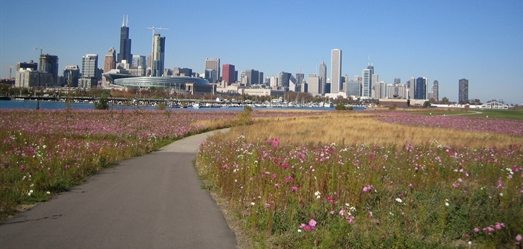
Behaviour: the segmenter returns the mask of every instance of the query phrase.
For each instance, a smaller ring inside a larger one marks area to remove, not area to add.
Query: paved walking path
[[[167,146],[160,151],[121,162],[118,166],[103,171],[99,174],[90,178],[86,183],[75,188],[71,191],[60,194],[49,202],[43,203],[26,212],[21,213],[0,226],[0,248],[177,248],[236,248],[236,240],[233,232],[229,229],[221,212],[207,192],[203,190],[192,163],[200,144],[211,132],[185,138]]]

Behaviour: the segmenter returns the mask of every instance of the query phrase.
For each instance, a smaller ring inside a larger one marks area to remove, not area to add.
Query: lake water
[[[0,100],[0,109],[31,109],[35,110],[39,106],[40,109],[53,110],[65,109],[67,104],[63,102],[53,101],[39,101],[27,100]],[[115,110],[120,110],[124,109],[129,110],[134,110],[138,109],[143,110],[156,110],[157,108],[153,106],[140,106],[118,105],[111,105],[110,103],[109,107]],[[221,107],[209,108],[203,107],[199,109],[195,109],[191,107],[183,109],[184,110],[205,111],[230,111],[228,110],[236,111],[243,110],[243,107],[233,107],[219,108]],[[282,109],[289,110],[334,110],[334,108],[323,108],[301,107],[285,107],[269,108],[261,107],[256,109],[271,109],[278,110]],[[91,110],[95,109],[93,103],[71,103],[70,107],[74,109]],[[181,108],[171,109],[174,110],[182,110]]]

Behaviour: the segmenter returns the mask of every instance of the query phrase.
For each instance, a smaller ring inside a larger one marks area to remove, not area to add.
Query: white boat
[[[199,109],[200,108],[200,104],[199,103],[195,103],[191,106],[195,109]]]

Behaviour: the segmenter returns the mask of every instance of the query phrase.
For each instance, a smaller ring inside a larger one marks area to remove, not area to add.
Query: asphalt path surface
[[[70,191],[58,195],[50,201],[43,203],[4,222],[0,227],[0,248],[177,248],[236,248],[236,238],[227,225],[223,215],[207,191],[202,189],[193,164],[199,146],[211,132],[185,138],[169,145],[159,151],[143,156],[124,161],[88,179],[86,183],[74,188]]]

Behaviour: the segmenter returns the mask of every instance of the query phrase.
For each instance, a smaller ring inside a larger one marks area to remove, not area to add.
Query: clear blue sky
[[[37,60],[39,52],[33,48],[43,48],[44,52],[58,55],[60,68],[73,64],[81,65],[81,57],[88,52],[100,55],[99,65],[103,64],[103,57],[111,46],[119,50],[119,31],[123,15],[128,14],[133,54],[149,55],[151,48],[151,32],[145,27],[158,26],[170,28],[161,32],[166,38],[166,67],[184,66],[202,72],[205,57],[219,57],[223,63],[235,64],[239,70],[254,68],[265,72],[266,76],[274,75],[281,71],[311,73],[318,73],[318,65],[324,60],[330,69],[330,50],[337,47],[343,50],[343,74],[359,75],[370,59],[381,79],[389,83],[397,76],[404,82],[412,76],[424,76],[440,82],[440,97],[446,96],[453,100],[457,99],[458,79],[469,78],[469,97],[484,100],[496,98],[513,103],[523,103],[523,0],[426,0],[422,1],[406,0],[385,1],[377,0],[358,1],[336,0],[272,0],[256,1],[252,0],[130,1],[115,0],[67,1],[32,1],[4,0],[0,12],[0,77],[8,77],[10,67],[21,61]]]

